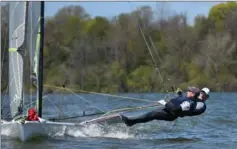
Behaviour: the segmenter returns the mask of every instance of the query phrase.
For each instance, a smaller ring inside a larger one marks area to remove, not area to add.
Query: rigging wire
[[[164,82],[164,80],[158,67],[158,65],[155,57],[155,55],[160,62],[161,60],[161,58],[160,58],[156,48],[155,47],[154,43],[152,39],[148,33],[149,42],[148,39],[146,37],[144,32],[141,26],[143,25],[143,29],[144,27],[145,29],[144,21],[143,23],[142,19],[138,16],[140,18],[141,22],[140,24],[138,21],[138,27],[141,33],[147,47],[151,56],[153,64],[154,64],[156,72],[158,71],[161,82]],[[101,93],[86,91],[82,90],[78,90],[66,88],[65,89],[71,92],[78,97],[85,101],[86,103],[91,104],[90,102],[74,93],[73,91],[77,91],[87,93],[95,94],[99,95],[108,96],[117,97],[121,99],[125,99],[136,100],[145,102],[149,102],[156,103],[156,104],[158,103],[150,100],[137,98],[135,98],[127,97],[115,95]],[[101,112],[99,113],[101,114],[105,113],[104,114],[103,116],[108,114],[110,113],[124,111],[129,110],[133,110],[139,107],[127,108],[117,109],[110,111],[109,110],[106,114],[103,110],[99,110],[101,109],[94,107]],[[51,86],[53,85],[49,85],[45,84],[47,85],[43,85],[47,87],[61,88],[62,87]],[[152,43],[150,47],[148,42]],[[155,50],[155,54],[153,54],[152,50],[152,48],[154,52]],[[130,6],[131,8],[131,4],[129,2]],[[154,106],[155,104],[151,105]],[[142,25],[140,25],[141,23]],[[139,108],[141,108],[140,106]],[[172,88],[173,90],[173,87]]]
[[[151,50],[150,46],[149,46],[146,38],[143,31],[139,25],[139,29],[143,37],[148,49],[151,56],[156,70],[159,74],[159,76],[161,80],[162,84],[164,82],[163,78],[157,64],[153,55],[151,51]]]
[[[58,119],[56,118],[52,118],[49,120],[63,120],[76,118],[88,116],[100,115],[103,114],[103,115],[99,117],[103,117],[116,112],[123,112],[134,111],[138,109],[143,109],[155,107],[160,106],[162,106],[158,103],[155,104],[151,104],[143,106],[130,107],[126,108],[120,108],[106,112],[101,112],[89,114],[85,115],[83,112],[83,115],[74,116],[70,117],[66,117]]]
[[[112,113],[118,112],[133,111],[139,109],[152,108],[150,107],[162,106],[158,103],[154,103],[156,104],[151,104],[143,106],[130,107],[126,108],[122,108],[109,111],[100,117],[102,117]]]
[[[66,89],[76,96],[78,97],[90,105],[92,105],[89,101],[82,97],[78,95],[69,89],[66,88]],[[104,111],[97,107],[93,106],[93,107],[101,112],[105,112]]]
[[[83,115],[74,116],[70,117],[54,118],[49,118],[52,120],[60,120],[71,119],[80,117],[91,116],[104,114],[102,117],[112,113],[118,112],[133,111],[137,109],[142,109],[149,108],[157,106],[161,106],[161,104],[156,101],[146,100],[138,98],[135,98],[120,96],[108,94],[94,93],[96,92],[83,91],[84,92],[106,96],[119,97],[118,99],[123,99],[123,98],[127,99],[143,101],[148,102],[148,101],[152,104],[150,104],[143,106],[130,107],[124,108],[120,108],[109,111],[104,111],[96,107],[93,108],[95,108],[100,111],[98,112],[86,115],[83,110]],[[91,105],[91,103],[87,100],[81,97],[73,91],[82,91],[82,90],[71,89],[69,88],[65,88],[65,90],[67,90],[74,94],[76,96],[82,99],[86,102]],[[47,87],[51,87],[49,88],[55,87],[53,88],[61,89],[62,87],[53,86],[49,85],[45,85]],[[168,94],[164,97],[166,98],[168,95]]]
[[[119,99],[124,99],[122,98],[134,100],[145,101],[152,103],[153,104],[150,104],[143,106],[130,107],[124,108],[120,108],[109,111],[104,111],[96,107],[93,107],[100,111],[95,113],[89,114],[86,115],[84,111],[83,110],[83,114],[81,115],[69,117],[55,118],[50,118],[50,120],[63,120],[76,118],[90,116],[105,114],[100,117],[102,117],[107,115],[110,114],[117,112],[121,112],[132,111],[139,109],[144,109],[159,106],[161,106],[161,104],[155,101],[141,99],[139,98],[135,98],[120,96],[108,94],[103,94],[94,92],[84,91],[82,92],[85,92],[93,94],[97,94],[105,96],[119,97]],[[65,88],[65,90],[67,90],[74,94],[76,96],[82,99],[89,104],[92,104],[89,101],[80,96],[74,92],[72,91],[83,91],[81,90],[72,89],[68,88]],[[44,86],[52,88],[62,89],[62,87],[53,86],[49,85],[44,85]],[[163,99],[170,99],[169,94],[166,94],[164,98],[163,96]]]
[[[156,72],[158,72],[161,82],[164,83],[164,76],[161,75],[161,72],[156,61],[155,62],[155,58],[154,55],[155,55],[159,62],[160,62],[161,64],[162,60],[159,55],[157,51],[158,51],[155,46],[153,41],[150,35],[149,34],[147,35],[151,44],[152,48],[150,47],[148,43],[148,41],[145,36],[144,32],[141,27],[142,25],[144,29],[147,29],[145,24],[140,16],[137,16],[139,19],[141,23],[138,22],[138,27],[143,37],[145,42],[146,42],[147,47],[152,58],[153,62],[154,63]],[[130,8],[132,11],[132,5],[129,1],[128,3],[130,4]],[[152,49],[154,50],[152,51],[156,51],[153,53],[155,53],[153,56],[153,54],[151,50]],[[172,90],[175,91],[173,88],[175,87],[173,86],[172,85]],[[169,81],[170,79],[171,78],[166,79]]]
[[[82,90],[76,89],[64,88],[70,91],[76,91],[84,93],[89,93],[99,95],[106,96],[115,97],[123,99],[128,99],[138,101],[147,102],[154,103],[157,101],[153,101],[151,100],[138,98],[130,97],[115,95],[110,94],[102,93],[95,92]],[[44,85],[45,87],[54,88],[61,89],[62,87],[55,86],[46,84]]]
[[[160,58],[156,48],[155,47],[154,43],[152,39],[148,33],[148,37],[151,44],[151,48],[149,45],[148,40],[146,37],[144,32],[139,22],[138,23],[138,27],[141,33],[147,47],[151,56],[153,63],[155,67],[156,73],[158,71],[161,82],[164,82],[164,80],[158,67],[157,60],[156,62],[155,57],[156,56],[159,61],[161,61],[161,58]],[[77,91],[87,93],[95,94],[99,95],[108,96],[117,97],[123,99],[137,100],[145,102],[152,102],[157,104],[158,103],[150,100],[137,98],[135,98],[127,97],[114,95],[101,93],[91,92],[90,91],[78,90],[66,88],[67,90],[71,92],[77,96],[82,99],[89,104],[90,104],[90,102],[74,93],[73,91]],[[129,110],[133,110],[138,109],[144,107],[142,106],[143,107],[139,107],[125,108],[117,109],[110,111],[109,111],[106,113],[98,108],[95,108],[100,111],[98,114],[105,114],[101,116],[103,116],[107,115],[111,113],[124,111]],[[47,84],[43,86],[59,88],[61,87],[59,87],[48,85]],[[140,19],[144,27],[143,28],[145,28],[144,22]],[[155,55],[154,57],[154,53],[153,55],[152,48],[154,52],[155,50]],[[174,91],[174,89],[172,86],[172,90]],[[130,6],[131,8],[131,4],[129,2]],[[80,117],[78,116],[73,116],[76,117]],[[155,104],[151,105],[154,106]],[[138,17],[140,18],[139,15]],[[168,92],[167,90],[166,92]],[[145,107],[147,107],[146,105]],[[95,115],[94,113],[93,115]],[[67,119],[69,119],[68,117]]]
[[[61,119],[51,118],[53,120],[58,120],[74,118],[81,117],[97,115],[103,114],[108,115],[106,114],[117,112],[128,111],[135,110],[132,108],[139,109],[149,107],[159,106],[160,104],[155,101],[143,99],[130,97],[114,95],[110,94],[106,94],[94,92],[87,91],[81,90],[72,89],[64,87],[60,87],[49,85],[44,85],[44,86],[52,88],[55,88],[59,90],[63,89],[67,90],[87,103],[87,104],[92,105],[89,101],[82,97],[76,94],[74,91],[78,91],[81,92],[95,94],[100,95],[114,97],[118,97],[115,99],[127,99],[139,101],[148,102],[152,103],[152,104],[144,106],[145,107],[137,107],[123,108],[117,109],[110,111],[104,111],[97,107],[93,106],[96,109],[100,111],[100,112],[95,113],[86,115],[85,114],[77,116],[69,117],[65,117]],[[54,103],[49,100],[48,100],[59,112],[60,110]],[[48,95],[45,95],[43,98],[43,100],[48,99]],[[25,105],[26,107],[30,105]],[[36,102],[35,100],[34,102]]]
[[[161,104],[155,101],[147,100],[138,98],[134,98],[130,97],[120,96],[108,94],[104,94],[100,93],[92,92],[81,90],[72,89],[64,87],[60,87],[49,85],[44,85],[44,86],[52,88],[60,89],[64,88],[64,89],[69,91],[76,96],[83,100],[90,105],[92,105],[89,101],[82,97],[78,95],[74,92],[72,91],[77,91],[89,93],[93,94],[97,94],[105,96],[117,97],[123,99],[137,100],[140,101],[153,103],[148,105],[136,107],[125,108],[121,108],[109,111],[106,112],[97,107],[93,106],[95,108],[101,112],[99,112],[95,113],[86,115],[85,114],[83,111],[83,115],[74,116],[70,117],[58,118],[51,118],[51,120],[58,120],[69,119],[81,117],[97,115],[104,114],[103,116],[113,113],[117,112],[132,111],[138,109],[142,109],[151,107],[160,106]],[[53,104],[54,107],[60,111],[60,110],[54,103],[49,100],[51,104]],[[43,98],[43,100],[48,99],[46,94]],[[36,102],[35,100],[34,102]]]
[[[164,83],[164,80],[158,67],[158,65],[153,54],[151,49],[153,49],[153,51],[155,51],[156,56],[158,60],[161,60],[158,54],[154,45],[154,43],[152,39],[149,34],[147,35],[149,39],[150,43],[151,41],[152,48],[150,47],[148,43],[148,39],[147,39],[143,30],[142,29],[141,24],[142,24],[144,29],[146,29],[145,25],[140,16],[137,15],[137,17],[138,17],[140,21],[136,22],[138,23],[139,32],[140,31],[145,42],[148,50],[151,56],[153,63],[155,67],[156,72],[158,72],[161,82]],[[130,2],[128,2],[130,6],[131,11],[132,10],[132,6]],[[140,22],[142,23],[139,23]]]
[[[149,45],[148,44],[147,40],[143,31],[141,27],[140,28],[140,24],[138,21],[138,26],[141,33],[143,37],[147,47],[152,58],[153,62],[155,66],[156,72],[160,73],[159,74],[160,80],[161,78],[162,83],[164,83],[164,80],[159,69],[154,57],[151,51],[151,49]],[[157,51],[156,46],[155,48],[154,43],[152,39],[148,33],[148,37],[150,41],[153,48],[153,51],[155,51],[157,57],[160,62],[161,62],[161,60]],[[141,23],[142,23],[143,27],[144,28],[146,29],[145,25],[141,18],[140,17],[141,16],[136,16],[139,17]],[[175,119],[175,122],[171,129],[172,130],[176,125],[177,121]],[[175,92],[174,86],[172,86],[172,90]],[[132,11],[131,7],[131,5],[130,1],[128,3],[130,4],[130,8]]]

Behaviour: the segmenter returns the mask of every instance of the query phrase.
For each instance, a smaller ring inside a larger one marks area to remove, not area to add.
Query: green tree
[[[215,27],[218,31],[223,31],[225,29],[224,22],[225,19],[228,14],[237,9],[237,3],[235,2],[225,2],[227,3],[223,3],[213,6],[210,10],[208,15],[208,19],[213,22],[213,23]]]

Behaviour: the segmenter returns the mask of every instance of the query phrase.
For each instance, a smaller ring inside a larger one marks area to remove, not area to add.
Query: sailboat
[[[10,111],[12,119],[11,121],[1,120],[1,129],[3,130],[7,128],[11,129],[12,136],[13,136],[23,141],[29,140],[33,137],[42,136],[47,136],[50,129],[56,126],[76,126],[82,127],[89,124],[104,122],[108,121],[112,121],[123,122],[118,114],[111,115],[77,123],[57,122],[50,121],[42,118],[42,106],[43,84],[43,52],[44,30],[44,1],[35,2],[25,1],[17,2],[9,2],[9,89]],[[28,121],[26,117],[27,117],[27,111],[33,106],[37,111],[40,121]]]
[[[119,112],[124,112],[126,108],[121,110],[114,110],[113,114],[108,113],[96,118],[76,123],[68,122],[58,122],[47,120],[42,118],[43,83],[43,55],[44,33],[44,1],[20,1],[16,2],[9,2],[9,82],[8,84],[9,92],[10,110],[12,121],[1,120],[1,129],[3,130],[9,128],[11,129],[12,136],[21,140],[22,142],[38,136],[48,136],[51,129],[58,126],[67,127],[75,126],[78,128],[82,128],[91,124],[104,123],[110,124],[113,123],[123,123]],[[36,109],[39,117],[39,121],[29,121],[27,118],[27,111],[33,107]],[[146,107],[153,107],[159,105],[157,102],[150,105],[137,107],[139,109]],[[135,107],[126,109],[135,109]]]

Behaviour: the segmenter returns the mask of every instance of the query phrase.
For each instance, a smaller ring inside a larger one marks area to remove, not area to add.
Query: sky
[[[179,13],[186,13],[188,18],[188,22],[189,24],[193,24],[195,16],[199,15],[203,15],[207,16],[209,11],[212,6],[217,4],[221,2],[167,2],[148,2],[142,1],[144,2],[131,2],[133,1],[127,2],[117,2],[119,1],[113,2],[108,2],[110,1],[104,2],[73,2],[47,2],[46,0],[45,5],[45,16],[51,16],[55,15],[57,11],[65,6],[72,5],[78,5],[82,6],[85,10],[91,17],[100,16],[111,18],[111,17],[119,15],[121,13],[127,13],[132,11],[139,7],[146,5],[151,7],[153,11],[157,11],[162,5],[163,4],[168,11],[172,14]]]

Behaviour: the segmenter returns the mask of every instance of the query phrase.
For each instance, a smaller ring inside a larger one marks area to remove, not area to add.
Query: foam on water
[[[9,128],[1,129],[1,135],[4,136],[10,136],[12,131],[10,127]]]
[[[81,126],[67,126],[63,125],[59,126],[49,126],[45,125],[45,130],[47,133],[49,137],[62,137],[66,135],[74,137],[98,137],[117,138],[122,139],[133,138],[136,136],[130,132],[128,128],[124,125],[119,124],[121,125],[116,124],[112,125],[107,125],[91,124],[93,125]],[[17,137],[17,134],[18,128],[14,126],[17,126],[12,124],[10,125],[4,125],[1,129],[1,136],[4,136],[8,138],[13,138]]]
[[[1,136],[8,137],[15,137],[17,134],[16,129],[17,125],[16,124],[2,125],[1,123]]]
[[[67,128],[67,126],[59,126],[61,127],[57,126],[54,126],[50,128],[48,132],[48,136],[53,137],[60,136],[64,136],[65,132]]]
[[[124,127],[120,125],[104,125],[92,124],[79,129],[75,128],[69,128],[67,131],[67,135],[68,135],[76,137],[103,137],[114,138],[125,139],[130,138],[134,138],[134,135],[130,133],[129,129],[125,128],[126,126]]]

